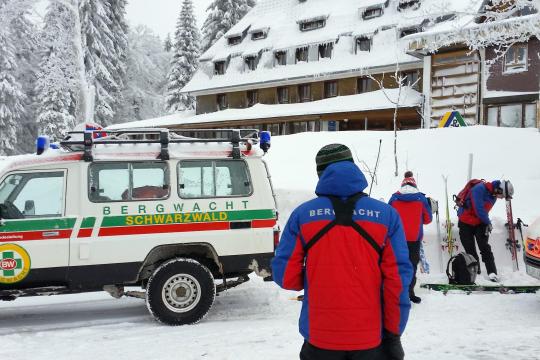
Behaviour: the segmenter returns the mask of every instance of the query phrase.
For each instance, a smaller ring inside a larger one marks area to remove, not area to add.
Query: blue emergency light
[[[47,150],[49,149],[50,145],[50,140],[48,136],[44,135],[40,136],[39,136],[36,141],[36,151],[37,155],[41,155],[42,154]]]
[[[271,145],[271,135],[270,131],[262,131],[259,133],[260,139],[260,147],[264,152],[265,153],[268,151]]]

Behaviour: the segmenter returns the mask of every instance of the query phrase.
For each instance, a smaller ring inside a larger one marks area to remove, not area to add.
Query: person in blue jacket
[[[366,178],[354,162],[349,148],[341,144],[331,144],[322,148],[316,156],[317,172],[320,178],[315,191],[317,197],[298,206],[288,219],[272,262],[273,280],[284,289],[304,291],[299,322],[300,333],[305,339],[300,355],[300,360],[331,359],[373,360],[378,359],[403,360],[404,354],[400,339],[406,325],[410,308],[408,289],[413,274],[401,221],[396,211],[387,204],[371,198],[363,192],[367,185]]]
[[[479,257],[476,249],[475,238],[490,280],[495,282],[499,281],[494,257],[489,242],[489,236],[492,230],[492,225],[488,214],[498,199],[511,199],[514,193],[514,189],[512,183],[507,180],[495,180],[491,182],[482,181],[473,186],[463,200],[463,206],[458,208],[458,216],[459,220],[458,224],[460,240],[464,248],[467,253],[474,256],[477,261],[479,261]],[[480,273],[480,266],[477,271]]]
[[[392,195],[389,204],[396,209],[400,216],[405,230],[405,234],[409,251],[409,255],[413,268],[413,278],[409,290],[409,296],[411,301],[417,304],[421,302],[421,298],[415,295],[414,289],[416,282],[416,275],[418,264],[420,260],[420,249],[423,238],[423,225],[431,223],[432,219],[432,207],[425,195],[418,190],[416,182],[411,171],[407,171],[401,184],[400,190]]]

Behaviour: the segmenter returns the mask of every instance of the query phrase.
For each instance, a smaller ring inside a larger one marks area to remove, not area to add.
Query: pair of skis
[[[521,247],[521,245],[516,238],[515,233],[516,227],[520,233],[522,243],[523,241],[523,226],[527,226],[519,217],[516,222],[518,223],[514,224],[512,206],[511,199],[506,199],[506,206],[507,222],[506,226],[508,231],[508,236],[506,244],[506,248],[510,251],[511,255],[513,271],[519,271],[519,258],[518,253]]]

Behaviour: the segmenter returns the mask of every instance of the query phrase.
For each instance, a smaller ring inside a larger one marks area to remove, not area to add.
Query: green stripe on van
[[[84,218],[81,224],[81,228],[93,228],[95,224],[96,220],[96,218],[94,217],[87,217],[89,218]]]
[[[5,225],[0,227],[0,232],[8,232],[29,231],[53,230],[58,230],[73,229],[76,219],[74,218],[60,218],[58,219],[25,219],[9,220],[5,220]]]
[[[241,221],[258,220],[273,219],[276,217],[274,209],[264,209],[260,210],[251,210],[212,212],[177,213],[151,214],[136,214],[125,216],[112,216],[104,217],[101,227],[129,226],[134,223],[127,223],[128,218],[132,219],[136,217],[150,217],[155,220],[150,222],[151,224],[182,223],[197,223],[217,221]]]

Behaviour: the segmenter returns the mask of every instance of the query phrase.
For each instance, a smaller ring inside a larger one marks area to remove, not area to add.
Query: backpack
[[[464,252],[462,252],[450,258],[447,265],[446,273],[449,280],[449,284],[462,285],[471,285],[475,284],[475,281],[479,267],[478,261],[471,255]],[[449,272],[451,267],[451,273]]]
[[[466,201],[469,198],[472,187],[480,183],[486,183],[484,179],[470,179],[465,186],[458,194],[453,197],[455,203],[457,207],[465,207]]]

